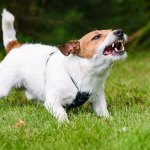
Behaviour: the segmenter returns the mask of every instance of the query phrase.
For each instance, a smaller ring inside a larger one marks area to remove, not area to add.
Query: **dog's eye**
[[[100,38],[101,36],[101,34],[95,36],[90,40],[96,40]]]

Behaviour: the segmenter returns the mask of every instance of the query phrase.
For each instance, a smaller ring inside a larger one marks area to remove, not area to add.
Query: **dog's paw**
[[[62,114],[61,113],[58,117],[57,115],[58,122],[63,123],[69,123],[69,120],[67,114],[66,115]]]
[[[97,115],[100,117],[109,118],[110,116],[108,110],[102,110],[104,111],[99,111],[99,113]]]
[[[64,111],[62,111],[58,113],[56,117],[58,120],[58,122],[63,123],[69,123],[69,121],[67,113]]]

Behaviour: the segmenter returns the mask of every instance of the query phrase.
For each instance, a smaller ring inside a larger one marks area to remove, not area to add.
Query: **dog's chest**
[[[66,108],[68,109],[78,107],[82,105],[87,101],[89,100],[87,99],[89,99],[91,95],[93,90],[90,90],[92,89],[88,87],[92,87],[87,85],[88,84],[83,84],[83,86],[81,86],[77,85],[77,84],[74,79],[70,76],[70,78],[73,84],[77,91],[76,96],[73,98],[71,103],[65,105]]]
[[[94,93],[99,91],[98,89],[102,86],[103,86],[104,81],[106,77],[106,74],[101,74],[103,75],[96,76],[96,75],[92,78],[88,78],[82,79],[82,83],[81,85],[83,86],[78,87],[78,86],[72,77],[70,77],[73,83],[77,90],[77,93],[75,97],[70,104],[66,104],[65,108],[66,107],[68,109],[78,107],[82,105],[87,101],[88,101],[88,100],[92,94],[94,91]],[[79,89],[81,88],[82,90]]]

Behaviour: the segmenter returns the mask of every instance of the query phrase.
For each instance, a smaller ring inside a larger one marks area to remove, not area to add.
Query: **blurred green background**
[[[81,37],[85,34],[93,30],[98,29],[110,29],[122,28],[130,36],[134,39],[131,45],[131,49],[136,49],[141,47],[146,49],[150,47],[150,13],[150,0],[108,0],[110,1],[102,0],[61,0],[25,0],[0,0],[0,10],[2,11],[3,8],[6,8],[14,14],[16,18],[15,25],[17,32],[17,36],[20,42],[40,42],[48,44],[60,44],[72,39],[77,39]],[[2,46],[2,36],[0,36],[1,44]]]
[[[110,119],[98,118],[92,111],[88,105],[85,105],[79,109],[68,112],[70,121],[70,124],[59,125],[49,114],[42,105],[35,104],[27,101],[23,93],[15,90],[6,98],[0,100],[0,150],[32,150],[39,149],[43,150],[56,149],[72,150],[77,149],[82,150],[150,150],[150,78],[150,0],[61,0],[0,0],[0,12],[4,8],[6,8],[14,14],[16,18],[15,22],[15,26],[17,33],[18,40],[21,42],[25,42],[44,43],[53,45],[57,44],[61,44],[69,40],[81,38],[85,34],[96,29],[110,29],[122,28],[129,37],[129,44],[127,48],[128,54],[128,59],[124,62],[120,62],[114,66],[106,83],[105,93],[108,104],[108,108],[112,117]],[[5,55],[5,51],[2,43],[2,32],[0,28],[0,61]],[[18,129],[14,128],[15,125],[20,119],[25,121],[24,125]]]

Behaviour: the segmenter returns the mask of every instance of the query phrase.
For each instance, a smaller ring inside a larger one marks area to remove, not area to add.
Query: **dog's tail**
[[[8,11],[5,8],[2,13],[2,23],[3,39],[4,46],[5,48],[7,53],[12,49],[18,47],[22,46],[21,45],[17,40],[16,36],[16,32],[14,28],[14,19],[15,19],[13,15]]]

